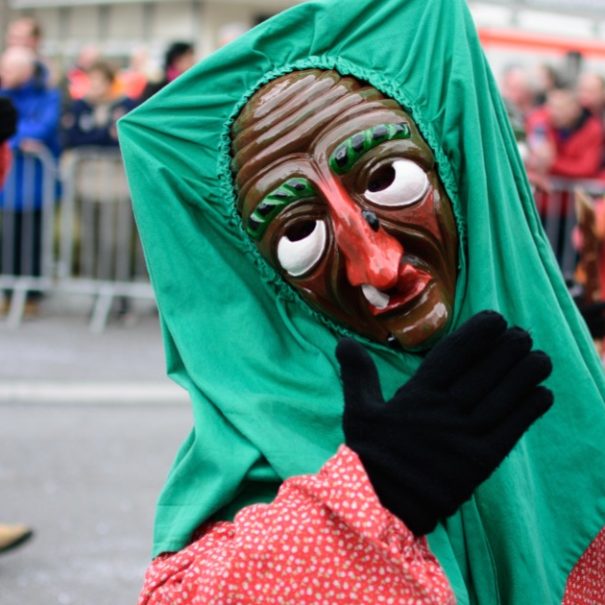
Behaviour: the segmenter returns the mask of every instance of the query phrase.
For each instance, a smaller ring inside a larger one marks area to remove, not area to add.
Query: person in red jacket
[[[548,94],[546,105],[535,112],[528,118],[528,134],[530,149],[530,156],[527,161],[528,168],[554,176],[572,179],[589,179],[598,177],[601,165],[604,133],[601,122],[582,106],[573,91],[566,89],[555,89]]]

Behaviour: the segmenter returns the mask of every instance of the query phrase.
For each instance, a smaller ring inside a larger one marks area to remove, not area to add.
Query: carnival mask
[[[247,103],[233,126],[233,164],[243,225],[269,263],[315,308],[354,331],[379,342],[400,344],[406,350],[426,349],[447,327],[454,301],[457,260],[457,233],[451,205],[437,174],[434,156],[411,117],[396,103],[371,86],[333,71],[308,70],[291,73],[264,86]]]

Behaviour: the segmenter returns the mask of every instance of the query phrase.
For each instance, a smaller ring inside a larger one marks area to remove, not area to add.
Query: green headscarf
[[[230,126],[244,104],[261,85],[286,72],[314,67],[330,69],[365,80],[410,111],[437,158],[440,176],[454,205],[460,236],[460,265],[453,328],[483,309],[500,310],[510,323],[529,328],[537,345],[552,356],[555,371],[547,384],[556,393],[554,409],[535,424],[493,476],[476,490],[474,497],[430,536],[430,545],[446,571],[460,603],[554,604],[561,601],[568,573],[605,523],[605,418],[603,374],[588,333],[570,299],[540,224],[507,117],[463,0],[313,0],[280,14],[214,54],[120,122],[120,136],[138,221],[161,314],[169,375],[190,392],[196,426],[178,455],[158,505],[154,553],[182,549],[197,526],[210,518],[228,518],[248,503],[270,500],[285,477],[318,471],[343,440],[341,421],[343,402],[334,349],[344,331],[310,309],[260,257],[238,219],[229,165]],[[365,342],[378,366],[386,396],[391,394],[414,373],[420,359]]]

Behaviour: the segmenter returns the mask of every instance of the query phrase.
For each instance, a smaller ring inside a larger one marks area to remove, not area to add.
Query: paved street
[[[0,604],[5,605],[134,605],[149,556],[154,503],[177,447],[187,434],[190,421],[189,409],[183,405],[105,405],[99,406],[0,404],[0,521],[23,521],[32,525],[36,533],[34,539],[17,550],[0,555]]]
[[[105,331],[99,335],[90,332],[87,300],[75,301],[55,298],[43,301],[39,317],[25,320],[17,330],[10,330],[0,319],[0,381],[13,380],[48,380],[77,382],[92,381],[164,381],[164,359],[157,316],[151,309],[143,309],[133,315],[126,321],[112,317]]]
[[[175,453],[187,434],[191,423],[186,397],[164,376],[164,361],[157,318],[153,312],[142,313],[124,325],[114,320],[103,335],[90,334],[85,313],[61,314],[47,304],[39,318],[27,321],[15,332],[0,324],[0,522],[25,522],[35,527],[35,539],[14,551],[0,555],[0,605],[135,605],[150,552],[155,501]]]

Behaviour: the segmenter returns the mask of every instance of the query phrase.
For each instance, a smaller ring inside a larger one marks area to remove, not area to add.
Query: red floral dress
[[[232,522],[219,522],[202,528],[198,539],[179,553],[162,555],[153,561],[147,573],[138,605],[454,605],[455,598],[444,572],[430,551],[424,538],[416,538],[402,522],[381,505],[356,454],[343,445],[317,475],[294,477],[284,482],[272,504],[260,504],[244,508]],[[563,605],[605,605],[605,530],[582,558],[570,577]]]

